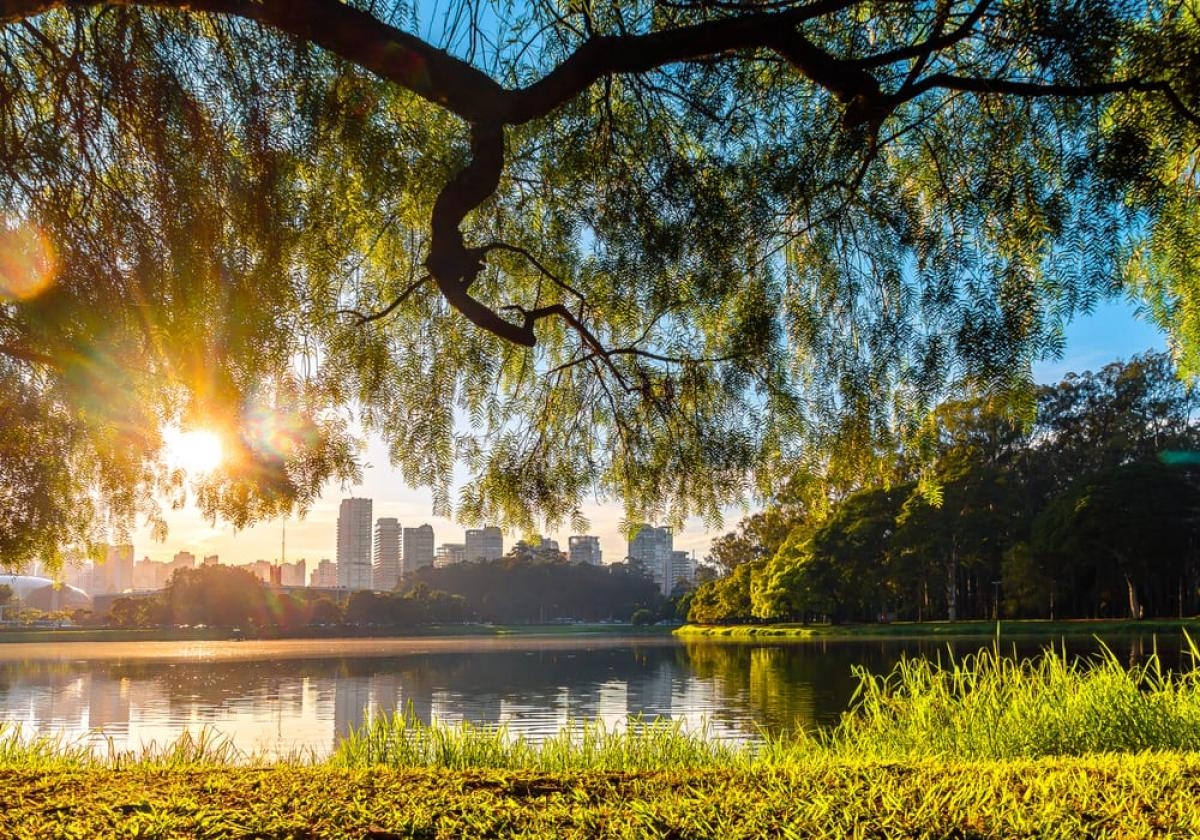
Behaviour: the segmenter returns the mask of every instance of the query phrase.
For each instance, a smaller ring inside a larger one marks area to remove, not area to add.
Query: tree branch
[[[397,308],[423,284],[432,279],[428,274],[412,283],[384,309],[370,314],[365,314],[353,309],[338,309],[335,314],[353,316],[358,320],[356,325],[361,326],[385,317]]]
[[[1048,97],[1063,98],[1087,98],[1119,93],[1143,92],[1162,94],[1181,115],[1194,124],[1200,127],[1200,114],[1187,106],[1168,82],[1137,79],[1128,79],[1082,85],[1047,83],[1022,80],[963,77],[947,73],[938,73],[927,77],[911,86],[904,96],[904,100],[912,99],[930,90],[938,88],[986,94],[1002,94],[1030,98]]]

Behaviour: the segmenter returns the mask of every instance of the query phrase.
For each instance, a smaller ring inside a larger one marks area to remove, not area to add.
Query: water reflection
[[[124,750],[173,741],[183,732],[212,727],[248,752],[274,756],[300,751],[323,755],[372,715],[409,710],[420,720],[507,726],[511,733],[537,739],[573,723],[598,720],[616,727],[632,716],[670,718],[690,727],[705,726],[712,737],[742,740],[836,722],[856,687],[853,665],[874,673],[887,672],[902,655],[961,656],[978,649],[979,642],[820,642],[753,644],[614,639],[538,641],[529,639],[503,643],[462,641],[441,645],[425,641],[323,642],[316,653],[303,644],[253,643],[195,648],[128,646],[0,647],[0,718],[28,729]],[[1167,667],[1178,667],[1185,656],[1175,641],[1136,639],[1111,646],[1121,661],[1141,662],[1157,648]],[[1073,654],[1095,651],[1095,642],[1080,642],[1067,649]],[[1043,645],[1031,642],[1015,649],[1018,656],[1035,654]]]

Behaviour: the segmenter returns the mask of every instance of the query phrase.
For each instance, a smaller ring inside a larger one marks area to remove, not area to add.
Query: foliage
[[[1060,350],[1064,322],[1123,289],[1142,296],[1193,371],[1197,368],[1195,168],[1199,28],[1191,5],[1150,0],[949,0],[943,3],[610,1],[578,5],[449,3],[440,28],[423,3],[197,0],[188,3],[10,0],[0,13],[0,395],[0,558],[60,562],[66,549],[116,541],[140,514],[162,526],[159,492],[175,504],[191,491],[204,512],[240,525],[310,506],[327,482],[359,477],[355,428],[382,434],[406,481],[432,486],[435,511],[467,521],[504,521],[528,531],[573,518],[594,493],[623,498],[633,522],[708,517],[752,490],[771,498],[799,458],[820,475],[854,483],[882,475],[897,444],[916,437],[931,404],[968,386],[1027,391],[1030,359]],[[197,482],[162,463],[162,428],[213,427],[230,455],[223,468]],[[452,496],[457,463],[471,479]]]
[[[657,584],[626,564],[595,566],[569,563],[561,559],[547,561],[526,559],[513,555],[499,560],[459,563],[441,568],[425,567],[406,577],[402,583],[402,591],[410,593],[423,586],[462,599],[464,613],[481,621],[500,623],[534,623],[570,619],[593,621],[610,619],[627,620],[640,608],[656,613],[663,600]]]
[[[1057,583],[1064,605],[1085,597],[1108,604],[1108,612],[1120,612],[1123,602],[1130,618],[1183,612],[1185,593],[1193,589],[1199,572],[1194,559],[1200,536],[1200,487],[1195,476],[1180,468],[1153,462],[1136,462],[1102,472],[1073,486],[1043,509],[1034,524],[1032,549]]]
[[[1093,617],[1190,615],[1200,608],[1200,571],[1194,561],[1200,510],[1200,480],[1194,470],[1200,445],[1194,390],[1179,381],[1167,355],[1150,353],[1038,389],[1035,414],[1023,420],[1011,400],[990,396],[946,402],[931,414],[922,435],[923,453],[902,453],[887,483],[859,488],[834,499],[821,519],[782,505],[771,514],[778,533],[790,522],[792,531],[768,559],[755,562],[749,578],[730,576],[696,594],[690,621],[731,622],[749,618],[738,596],[749,579],[752,617],[770,621],[851,621],[998,618],[1005,616]]]
[[[433,590],[422,583],[404,593],[381,593],[362,591],[352,593],[345,607],[344,617],[345,623],[364,626],[403,627],[432,624],[460,624],[469,616],[466,599],[459,595]]]

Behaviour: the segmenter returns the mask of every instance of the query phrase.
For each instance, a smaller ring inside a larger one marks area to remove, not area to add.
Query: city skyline
[[[332,481],[305,518],[290,517],[286,523],[286,561],[307,558],[312,569],[319,560],[336,558],[336,519],[341,498],[372,497],[375,517],[395,517],[403,528],[429,523],[434,531],[436,545],[461,542],[466,526],[444,517],[432,516],[432,492],[425,488],[409,489],[388,462],[386,446],[377,438],[368,439],[363,455],[364,475],[362,482],[345,488]],[[181,510],[164,510],[170,533],[164,543],[152,541],[150,529],[142,523],[129,535],[137,557],[169,562],[180,549],[201,556],[216,554],[243,562],[280,557],[283,540],[283,519],[274,519],[236,532],[229,524],[207,522],[190,503]],[[1067,328],[1064,358],[1034,365],[1037,382],[1055,382],[1069,371],[1093,370],[1118,359],[1166,347],[1165,336],[1156,327],[1136,317],[1130,304],[1120,300],[1099,305],[1092,315],[1077,319]],[[590,523],[587,533],[598,536],[605,547],[605,561],[614,563],[624,557],[626,539],[619,528],[624,512],[619,502],[597,500],[582,507]],[[674,531],[675,549],[695,552],[698,560],[707,555],[712,540],[735,528],[738,521],[755,507],[725,509],[725,520],[719,528],[707,529],[699,518],[692,517]],[[568,526],[543,531],[543,535],[565,546],[573,532]],[[505,529],[505,542],[508,547],[526,535]],[[456,474],[457,486],[465,482],[467,475],[460,470]],[[610,546],[622,545],[620,556],[614,556]]]

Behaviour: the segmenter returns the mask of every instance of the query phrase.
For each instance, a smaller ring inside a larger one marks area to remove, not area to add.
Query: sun
[[[164,431],[164,456],[170,467],[184,470],[189,476],[200,476],[211,472],[221,465],[223,455],[223,451],[220,439],[217,435],[207,430],[197,429],[184,432],[177,429],[169,428]]]

